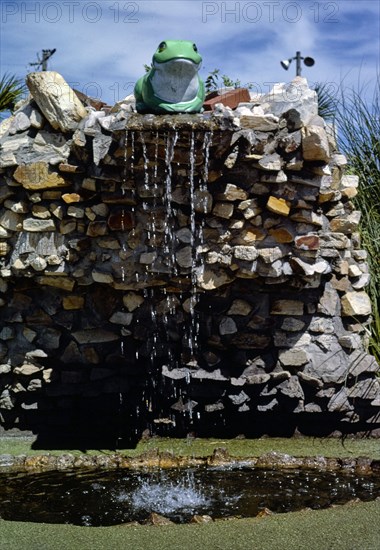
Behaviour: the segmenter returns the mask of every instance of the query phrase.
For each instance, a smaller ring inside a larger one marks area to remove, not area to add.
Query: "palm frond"
[[[0,82],[0,112],[14,109],[15,102],[16,104],[19,99],[20,100],[24,92],[25,88],[23,81],[15,76],[7,73],[1,77]]]

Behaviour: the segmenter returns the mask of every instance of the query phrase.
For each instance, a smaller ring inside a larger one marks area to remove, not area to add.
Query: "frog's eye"
[[[195,43],[193,45],[193,50],[196,52],[198,52],[198,49]]]
[[[158,52],[161,52],[165,50],[167,46],[166,42],[161,42],[158,47]]]

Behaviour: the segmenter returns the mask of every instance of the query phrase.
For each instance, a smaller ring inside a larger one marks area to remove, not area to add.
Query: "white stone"
[[[141,296],[133,292],[129,292],[123,296],[123,303],[130,313],[131,312],[132,312],[142,305],[144,302],[144,298]]]
[[[258,249],[254,246],[250,246],[238,245],[240,246],[236,246],[233,248],[234,256],[235,258],[246,261],[252,261],[257,259],[259,254]]]
[[[371,304],[370,299],[366,292],[361,291],[359,292],[348,292],[342,296],[341,300],[342,308],[342,316],[366,316],[371,314]]]
[[[87,111],[74,92],[61,75],[53,71],[40,71],[42,72],[29,73],[26,80],[27,85],[32,95],[38,106],[53,128],[66,132],[76,129],[78,122],[87,115]]]
[[[92,272],[92,277],[95,282],[110,284],[113,282],[113,278],[111,274],[94,270]]]
[[[22,227],[23,226],[24,231],[37,232],[55,231],[56,229],[55,225],[53,220],[49,219],[50,220],[43,220],[32,218],[28,218],[23,221]]]
[[[133,318],[133,314],[129,312],[117,311],[112,315],[110,319],[109,319],[111,323],[116,324],[127,326],[131,323]]]
[[[270,92],[260,98],[260,103],[265,113],[270,113],[279,116],[287,112],[291,109],[297,110],[302,125],[306,125],[312,118],[318,114],[318,106],[317,93],[309,88],[306,78],[301,77],[296,77],[289,83],[276,83]]]
[[[221,321],[219,325],[219,333],[222,335],[233,334],[237,332],[237,327],[235,321],[230,317],[224,317]]]

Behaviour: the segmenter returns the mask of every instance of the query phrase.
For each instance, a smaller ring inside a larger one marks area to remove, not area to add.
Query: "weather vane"
[[[55,47],[54,49],[43,49],[42,52],[42,60],[37,52],[37,56],[38,62],[33,63],[29,63],[30,66],[34,66],[41,67],[42,72],[47,70],[47,61],[56,51]]]
[[[289,67],[292,61],[292,60],[296,60],[296,76],[300,76],[301,74],[301,60],[303,60],[305,65],[309,67],[313,66],[315,64],[315,60],[313,58],[309,57],[302,57],[300,51],[297,51],[295,57],[280,61],[282,67],[287,71]]]

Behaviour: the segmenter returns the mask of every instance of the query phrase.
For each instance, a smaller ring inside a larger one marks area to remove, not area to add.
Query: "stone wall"
[[[358,229],[360,216],[350,201],[357,194],[358,178],[345,174],[346,159],[336,151],[333,136],[317,113],[316,97],[303,78],[277,87],[268,95],[232,110],[220,105],[210,114],[154,116],[134,114],[132,100],[99,111],[82,103],[57,73],[34,73],[27,78],[31,95],[0,128],[0,293],[0,423],[6,428],[32,429],[41,436],[56,436],[59,443],[68,438],[108,437],[111,442],[139,437],[146,428],[152,433],[183,435],[192,430],[199,435],[278,434],[370,431],[379,426],[380,395],[376,360],[364,351],[371,308],[365,288],[369,280],[365,251],[361,250]]]

